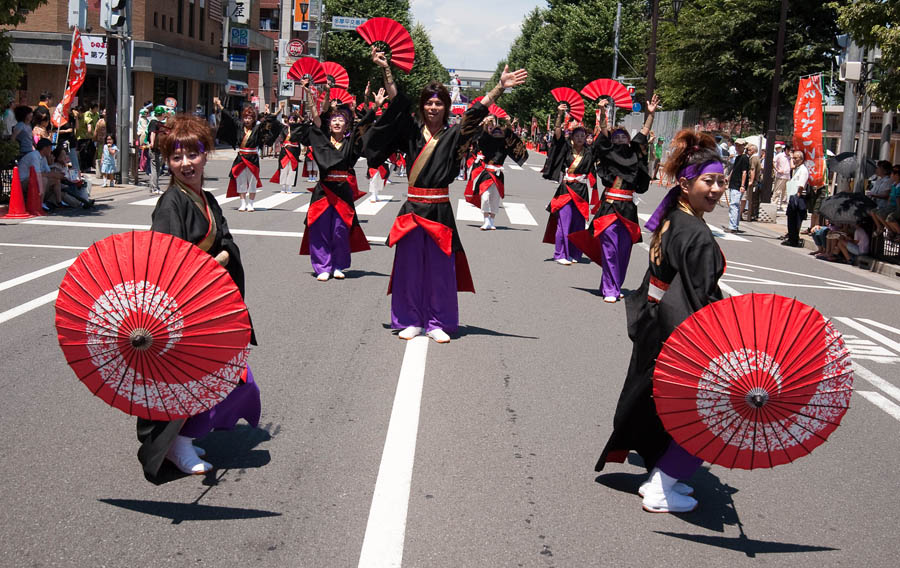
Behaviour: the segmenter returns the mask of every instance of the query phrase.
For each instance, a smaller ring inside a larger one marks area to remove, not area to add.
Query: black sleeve
[[[151,216],[152,219],[151,230],[162,233],[169,234],[184,240],[188,240],[188,229],[183,210],[175,195],[166,190],[159,199],[155,208]]]
[[[723,295],[718,285],[718,280],[724,269],[724,258],[720,249],[713,236],[706,227],[698,226],[683,238],[674,240],[669,260],[677,271],[682,282],[690,314],[709,304],[722,299]]]
[[[378,120],[368,129],[363,138],[366,159],[370,167],[376,167],[386,161],[389,156],[398,151],[405,152],[409,150],[403,146],[404,141],[408,140],[414,124],[410,111],[411,101],[402,93],[398,93]]]
[[[507,128],[504,141],[507,155],[511,158],[520,166],[524,166],[525,163],[528,157],[528,153],[522,140],[509,128]]]
[[[227,110],[223,109],[220,113],[220,121],[218,129],[215,136],[220,140],[230,145],[234,146],[238,144],[239,140],[238,136],[239,130],[239,126],[238,124]]]

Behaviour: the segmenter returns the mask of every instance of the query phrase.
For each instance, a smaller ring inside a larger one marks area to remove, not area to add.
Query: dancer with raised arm
[[[396,151],[404,152],[410,158],[408,195],[399,212],[388,238],[388,246],[396,246],[391,280],[388,291],[391,296],[391,327],[400,330],[400,338],[409,340],[424,332],[437,343],[447,343],[458,328],[458,291],[475,291],[468,265],[455,223],[449,196],[449,184],[457,177],[469,144],[477,133],[490,105],[504,90],[524,83],[528,73],[523,69],[512,72],[505,68],[498,83],[481,101],[468,108],[460,123],[449,125],[451,105],[450,94],[440,82],[433,81],[424,88],[419,96],[417,118],[411,116],[411,101],[398,91],[384,53],[372,48],[372,61],[384,71],[386,91],[392,102],[367,135],[366,146],[369,163],[379,163]]]
[[[287,125],[283,129],[284,137],[278,159],[278,167],[269,181],[280,185],[282,193],[291,193],[296,185],[299,171],[299,160],[302,154],[303,147],[301,141],[305,139],[310,125],[309,121],[304,123],[300,114],[295,112],[290,115]]]
[[[312,121],[307,135],[321,177],[313,190],[300,249],[300,255],[310,255],[313,270],[318,281],[346,278],[343,271],[350,267],[351,253],[371,249],[359,224],[354,202],[364,195],[358,188],[354,167],[363,152],[363,135],[374,119],[374,110],[370,109],[354,128],[354,109],[345,105],[330,105],[327,92],[322,106],[327,111],[320,117],[315,90],[305,84]],[[376,95],[376,102],[384,102],[384,91],[380,90]]]
[[[701,460],[691,455],[673,440],[663,427],[652,398],[652,378],[657,357],[665,341],[677,326],[700,308],[723,298],[718,282],[725,269],[725,259],[702,215],[713,210],[727,187],[723,164],[714,139],[707,134],[685,129],[677,134],[672,143],[672,154],[665,164],[667,176],[677,181],[644,227],[653,232],[650,247],[649,266],[641,287],[626,299],[628,333],[633,343],[630,366],[618,402],[613,423],[614,429],[595,467],[596,472],[602,470],[607,462],[624,462],[630,450],[635,450],[642,458],[651,478],[639,488],[644,510],[660,513],[690,512],[697,506],[691,487],[679,481],[690,477],[700,466]]]
[[[465,193],[466,200],[473,205],[480,208],[484,216],[484,223],[479,229],[484,230],[496,230],[494,221],[502,200],[505,196],[503,165],[507,156],[511,157],[520,166],[524,165],[528,155],[525,145],[509,126],[502,128],[495,117],[490,114],[483,123],[483,130],[477,139],[477,147],[483,159],[472,171]]]

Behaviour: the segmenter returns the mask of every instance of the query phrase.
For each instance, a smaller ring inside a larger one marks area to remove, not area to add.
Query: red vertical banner
[[[820,75],[813,75],[800,80],[798,95],[794,111],[794,123],[793,148],[804,151],[805,162],[810,172],[809,183],[811,187],[820,187],[825,185],[825,158],[822,133],[823,129],[823,96]]]
[[[85,80],[86,74],[86,59],[79,29],[75,26],[73,34],[72,44],[66,90],[63,97],[52,114],[51,121],[54,126],[59,127],[67,121],[69,112],[73,99]]]

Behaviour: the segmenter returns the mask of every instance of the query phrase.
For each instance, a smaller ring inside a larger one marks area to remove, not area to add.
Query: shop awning
[[[249,92],[249,87],[248,83],[241,81],[233,80],[229,79],[226,83],[226,91],[228,95],[233,96],[241,96],[246,97]]]

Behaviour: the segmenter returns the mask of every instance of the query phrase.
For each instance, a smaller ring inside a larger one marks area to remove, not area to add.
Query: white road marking
[[[371,202],[369,196],[365,197],[356,207],[356,211],[358,215],[373,216],[378,213],[392,200],[393,196],[380,194],[377,202]]]
[[[896,363],[900,363],[900,357],[886,348],[871,341],[866,339],[861,339],[854,335],[843,334],[844,341],[851,354],[854,361],[863,360],[867,360],[889,365]]]
[[[513,170],[520,170],[524,169],[522,167],[515,164],[509,164],[508,167]]]
[[[459,199],[457,208],[456,219],[458,221],[467,221],[484,222],[484,216],[480,209],[471,204],[464,199]]]
[[[401,567],[411,484],[428,345],[429,338],[420,335],[407,343],[402,364],[381,461],[374,491],[358,566],[362,568]]]
[[[532,170],[539,173],[542,172],[543,168],[544,167],[529,166]]]
[[[884,330],[895,334],[900,335],[900,329],[892,327],[870,319],[861,318],[857,318],[857,320],[879,328]]]
[[[843,317],[837,317],[836,320],[866,335],[899,353],[900,353],[900,343],[896,342],[880,333],[860,323],[855,321],[851,318]]]
[[[871,391],[856,391],[856,393],[862,396],[886,412],[899,421],[900,421],[900,407],[879,393]]]
[[[299,194],[287,193],[282,193],[278,192],[260,200],[254,202],[254,209],[259,210],[265,210],[274,209],[280,205],[300,195]]]
[[[150,206],[155,206],[160,196],[159,193],[148,198],[133,202],[129,202],[129,205]],[[203,190],[210,192],[217,190],[218,188],[203,187]],[[222,202],[217,197],[217,201],[221,204]],[[232,198],[227,200],[229,201],[237,198]],[[220,196],[220,197],[224,198],[224,195]]]
[[[69,267],[76,259],[73,258],[32,272],[0,283],[0,291],[6,290],[13,287],[46,275]]]
[[[720,289],[724,292],[730,296],[739,296],[743,293],[728,285],[724,283],[721,278],[718,284]]]
[[[504,201],[503,206],[511,224],[537,226],[538,224],[534,217],[533,217],[524,203],[513,203]]]
[[[226,193],[216,196],[216,202],[220,205],[239,199],[239,196],[227,197],[227,191]]]
[[[89,247],[68,246],[60,245],[31,244],[15,243],[0,243],[0,246],[18,247],[41,248],[55,249],[76,250],[84,250]]]
[[[729,241],[746,242],[750,242],[750,240],[734,234],[724,232],[724,230],[708,223],[706,224],[714,236],[723,240]],[[638,217],[645,222],[651,217],[651,214],[643,213],[638,213]]]
[[[294,210],[294,212],[301,213],[307,213],[309,209],[310,203],[308,202],[306,203],[300,207]]]
[[[900,402],[900,388],[887,381],[874,373],[854,362],[853,361],[854,376],[866,380],[871,384],[896,400]]]
[[[55,301],[58,294],[58,290],[53,291],[16,307],[0,313],[0,324],[4,323],[18,316],[51,302]]]

